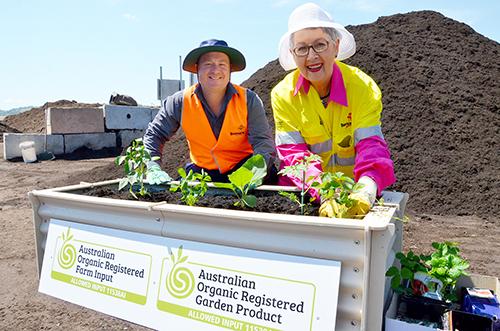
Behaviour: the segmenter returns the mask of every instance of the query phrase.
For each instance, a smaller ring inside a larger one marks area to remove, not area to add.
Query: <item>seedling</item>
[[[169,191],[175,192],[180,189],[182,195],[181,200],[188,205],[191,206],[195,205],[205,194],[208,189],[207,182],[211,181],[211,177],[203,171],[203,169],[201,173],[194,173],[192,169],[186,174],[185,168],[179,168],[178,172],[181,177],[179,184],[172,184]],[[198,180],[198,183],[193,183]]]
[[[423,272],[441,281],[443,285],[442,294],[443,300],[452,302],[457,301],[457,297],[455,293],[455,286],[458,279],[463,275],[468,275],[465,271],[469,266],[469,262],[460,257],[457,243],[447,242],[440,243],[434,242],[431,246],[436,250],[430,255],[416,255],[410,250],[407,255],[400,252],[396,253],[396,258],[401,262],[401,270],[394,266],[390,267],[386,272],[386,276],[391,277],[391,287],[396,293],[409,295],[414,293],[413,284],[415,273],[419,272]]]
[[[301,215],[304,215],[307,208],[308,203],[305,202],[305,197],[311,187],[311,181],[315,180],[316,178],[312,176],[306,179],[306,173],[312,162],[321,161],[321,157],[316,154],[311,154],[306,156],[293,165],[287,166],[280,170],[278,174],[290,175],[301,179],[302,183],[300,195],[300,201],[295,194],[288,192],[280,191],[279,194],[288,198],[293,202],[299,204],[301,211]]]
[[[386,276],[391,277],[391,287],[396,293],[401,294],[405,294],[409,295],[413,293],[413,289],[409,286],[409,282],[413,281],[415,273],[420,271],[423,272],[427,272],[427,268],[424,262],[425,255],[416,255],[411,249],[406,255],[401,252],[396,253],[395,257],[399,260],[401,265],[401,270],[394,266],[390,267],[386,272]]]
[[[436,250],[430,256],[426,256],[424,260],[430,268],[428,273],[432,276],[442,281],[444,290],[443,297],[446,300],[451,301],[455,301],[458,299],[454,291],[457,280],[462,275],[468,275],[465,271],[469,266],[469,262],[461,258],[459,254],[459,250],[457,243],[449,242],[438,243],[434,242],[431,246]]]
[[[238,169],[228,176],[230,183],[214,183],[215,186],[221,188],[231,189],[238,199],[234,204],[235,205],[243,208],[248,207],[252,208],[256,207],[257,197],[248,193],[256,187],[261,185],[263,180],[267,173],[267,169],[265,161],[262,155],[256,154],[250,158]]]
[[[310,202],[302,203],[302,200],[293,192],[281,191],[277,192],[282,196],[286,197],[287,198],[294,203],[296,203],[300,208],[301,215],[307,215],[311,214],[312,206]],[[313,198],[310,199],[313,200]]]
[[[129,185],[129,192],[135,199],[139,199],[133,190],[133,186],[138,183],[140,188],[137,194],[141,196],[150,195],[144,184],[144,181],[146,177],[147,167],[147,163],[159,159],[157,156],[153,157],[149,153],[144,146],[141,137],[132,141],[131,145],[126,150],[125,155],[119,156],[115,159],[115,165],[119,166],[123,165],[124,170],[126,177],[120,180],[118,188],[120,190]]]
[[[333,173],[329,172],[323,172],[320,177],[321,181],[320,182],[316,181],[312,183],[312,187],[316,188],[318,191],[322,201],[326,201],[334,198],[337,203],[334,212],[336,218],[342,218],[356,216],[349,214],[349,209],[354,206],[355,200],[351,198],[351,194],[358,192],[363,186],[363,184],[355,183],[353,179],[345,175],[341,172],[337,172]]]

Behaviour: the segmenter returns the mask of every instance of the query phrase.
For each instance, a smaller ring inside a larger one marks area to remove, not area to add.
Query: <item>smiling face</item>
[[[309,28],[295,32],[291,39],[291,51],[300,73],[315,86],[320,85],[328,86],[332,76],[333,70],[333,65],[338,52],[339,44],[338,39],[334,41],[322,28]],[[296,53],[300,54],[304,47],[308,48],[308,54],[304,56],[298,56]],[[318,53],[313,49],[323,49],[325,41],[327,45],[326,49]]]
[[[230,80],[230,61],[227,54],[220,52],[210,52],[202,55],[199,59],[197,65],[197,70],[198,80],[204,91],[209,90],[225,90]]]

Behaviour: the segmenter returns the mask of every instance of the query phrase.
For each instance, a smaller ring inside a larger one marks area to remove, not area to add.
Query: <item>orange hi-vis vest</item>
[[[190,152],[191,161],[198,166],[210,170],[214,170],[218,169],[221,173],[225,173],[233,169],[236,164],[249,155],[253,154],[253,149],[248,140],[247,112],[246,89],[233,84],[238,93],[234,94],[227,106],[223,123],[218,139],[214,135],[209,122],[203,109],[202,103],[194,92],[196,85],[191,86],[184,92],[181,126],[186,136]]]

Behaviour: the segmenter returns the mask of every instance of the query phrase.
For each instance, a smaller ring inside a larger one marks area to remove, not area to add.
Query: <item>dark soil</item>
[[[358,47],[357,53],[346,62],[359,67],[372,76],[382,89],[384,106],[383,119],[383,131],[391,150],[395,166],[397,181],[390,189],[410,193],[409,212],[442,215],[473,215],[496,220],[500,212],[500,155],[499,151],[500,131],[500,44],[479,34],[468,26],[431,11],[421,11],[379,18],[375,23],[347,27],[355,36]],[[253,74],[243,85],[257,92],[264,103],[269,120],[273,126],[272,111],[270,107],[270,89],[286,75],[276,59]],[[165,145],[163,160],[165,170],[175,177],[177,168],[185,164],[189,158],[184,136],[180,133]],[[3,123],[23,132],[43,132],[43,113],[34,110],[22,114],[8,117]],[[83,173],[71,178],[61,179],[61,185],[83,181],[93,182],[123,176],[123,172],[111,163],[90,173]]]
[[[257,198],[257,203],[255,208],[244,208],[233,205],[237,200],[235,196],[229,191],[214,189],[216,190],[209,190],[205,196],[196,203],[196,207],[206,207],[228,209],[262,212],[285,214],[300,215],[300,207],[289,199],[280,195],[276,192],[268,192],[270,191],[261,192],[257,191],[253,193]],[[134,200],[127,189],[118,191],[116,186],[102,186],[83,191],[82,194],[92,196],[111,198],[117,199]],[[138,201],[147,201],[158,202],[165,201],[172,204],[184,204],[181,200],[181,192],[170,192],[167,188],[161,191],[151,192],[150,196],[142,197],[138,195]],[[310,215],[318,215],[318,206],[309,206],[307,210]]]

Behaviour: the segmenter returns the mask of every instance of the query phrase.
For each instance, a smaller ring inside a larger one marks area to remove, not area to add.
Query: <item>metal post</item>
[[[179,91],[182,90],[182,59],[180,55],[179,57],[179,70],[180,74],[179,87]]]

